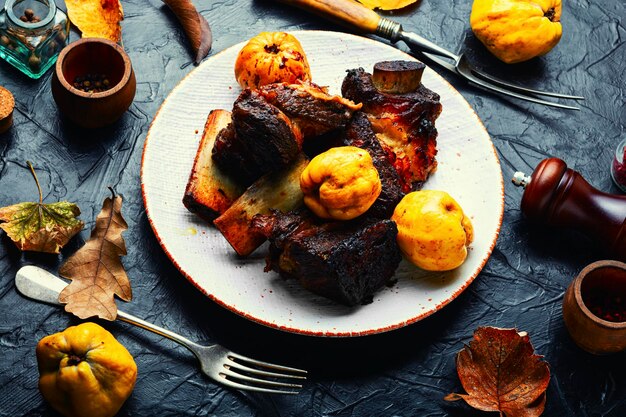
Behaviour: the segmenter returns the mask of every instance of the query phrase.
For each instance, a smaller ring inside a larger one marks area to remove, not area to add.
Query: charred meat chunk
[[[375,64],[372,79],[375,87],[380,91],[386,93],[407,93],[415,91],[419,87],[425,66],[423,63],[415,61],[383,61]]]
[[[331,95],[324,89],[312,83],[289,84],[283,83],[264,85],[258,92],[270,103],[283,110],[299,128],[305,139],[317,136],[339,128],[344,128],[349,121],[354,111],[360,109],[361,105],[341,97]]]
[[[264,86],[258,90],[245,89],[236,100],[233,107],[231,125],[218,135],[211,156],[219,168],[242,184],[247,186],[265,174],[285,167],[296,158],[302,149],[303,139],[314,137],[346,126],[352,115],[361,106],[341,97],[329,95],[324,89],[309,83],[295,84],[278,83]]]
[[[265,174],[286,167],[301,151],[302,137],[299,130],[283,112],[255,91],[246,88],[234,103],[232,114],[232,123],[218,135],[212,153],[213,160],[219,168],[247,186]]]
[[[376,201],[365,214],[365,216],[380,219],[389,219],[393,213],[395,207],[404,195],[398,173],[391,164],[386,153],[379,142],[366,115],[361,112],[357,112],[347,127],[342,146],[355,146],[367,150],[372,158],[374,165],[378,172],[382,187],[381,193]]]
[[[346,98],[363,104],[362,110],[366,113],[378,138],[401,179],[404,192],[419,189],[436,167],[436,146],[437,132],[435,122],[442,110],[439,95],[420,84],[417,89],[411,92],[397,94],[381,92],[375,87],[371,75],[361,68],[350,70],[342,83],[342,93]]]
[[[275,210],[270,215],[257,215],[253,220],[253,227],[268,237],[270,244],[266,270],[275,270],[288,279],[297,279],[303,287],[315,293],[349,306],[371,303],[373,294],[383,286],[392,282],[392,278],[401,258],[400,250],[396,242],[397,230],[395,223],[390,220],[338,222],[319,222],[306,210],[284,214]]]

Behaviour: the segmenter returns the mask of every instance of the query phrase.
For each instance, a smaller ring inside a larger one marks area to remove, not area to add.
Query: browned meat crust
[[[436,143],[437,133],[435,122],[442,109],[439,99],[439,95],[421,85],[413,92],[401,94],[393,94],[383,93],[377,90],[372,81],[372,76],[361,68],[350,70],[342,83],[342,94],[347,98],[363,104],[363,111],[367,113],[372,126],[400,177],[405,192],[420,188],[429,176],[436,168]]]
[[[356,112],[347,128],[344,140],[344,145],[359,147],[368,151],[378,172],[382,187],[381,193],[376,201],[365,214],[365,216],[381,219],[390,218],[394,211],[395,207],[404,196],[401,186],[401,182],[398,173],[391,164],[386,154],[378,140],[366,115],[361,112]]]
[[[266,269],[278,271],[284,278],[297,279],[303,287],[315,293],[349,306],[371,303],[374,293],[386,284],[390,284],[395,271],[401,259],[400,251],[396,242],[397,230],[395,223],[391,220],[339,222],[319,223],[307,210],[285,214],[275,211],[269,215],[257,215],[253,220],[253,227],[268,237],[270,245]]]
[[[267,85],[258,90],[245,89],[235,101],[232,113],[232,124],[219,134],[213,149],[212,157],[218,167],[244,185],[249,185],[264,174],[281,169],[288,165],[301,152],[303,139],[320,135],[336,129],[345,128],[352,114],[361,107],[342,97],[329,95],[324,89],[309,83],[295,84],[280,83]]]
[[[302,140],[300,132],[283,112],[255,91],[246,88],[240,95],[234,103],[232,115],[232,123],[218,135],[212,154],[215,163],[225,172],[237,179],[243,184],[248,185],[266,173],[283,168],[289,164],[300,153]]]
[[[331,96],[323,88],[311,83],[292,84],[279,83],[262,86],[258,92],[271,103],[285,112],[300,129],[305,139],[321,135],[333,130],[346,127],[354,111],[358,110],[361,106],[339,96]]]

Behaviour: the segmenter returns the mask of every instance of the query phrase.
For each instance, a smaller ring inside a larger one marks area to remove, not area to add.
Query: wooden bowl
[[[59,110],[70,120],[80,126],[90,128],[101,127],[115,122],[129,107],[134,99],[136,88],[136,80],[129,57],[120,46],[108,40],[96,38],[84,38],[66,46],[61,52],[57,60],[52,80],[52,93]],[[74,87],[74,83],[77,77],[84,76],[91,74],[104,74],[109,81],[110,89],[100,92],[86,92]]]
[[[567,328],[572,338],[579,347],[593,354],[606,354],[618,352],[626,349],[626,321],[613,322],[603,319],[592,312],[593,306],[587,304],[591,293],[610,295],[612,297],[626,297],[626,264],[616,261],[607,260],[595,262],[585,267],[568,287],[563,300],[563,317]]]

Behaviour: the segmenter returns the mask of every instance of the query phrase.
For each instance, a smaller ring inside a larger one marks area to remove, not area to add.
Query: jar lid
[[[24,29],[34,30],[35,29],[39,29],[49,24],[55,17],[57,8],[54,0],[6,0],[5,5],[5,11],[11,23]],[[21,20],[19,16],[16,15],[15,11],[15,7],[20,4],[25,2],[34,3],[40,3],[47,7],[47,14],[37,22],[25,22]]]

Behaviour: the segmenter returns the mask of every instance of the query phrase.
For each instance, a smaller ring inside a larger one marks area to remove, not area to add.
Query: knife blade
[[[69,284],[51,273],[41,268],[31,265],[20,268],[16,274],[15,283],[17,290],[23,295],[34,300],[56,305],[62,305],[58,300],[60,292]]]

